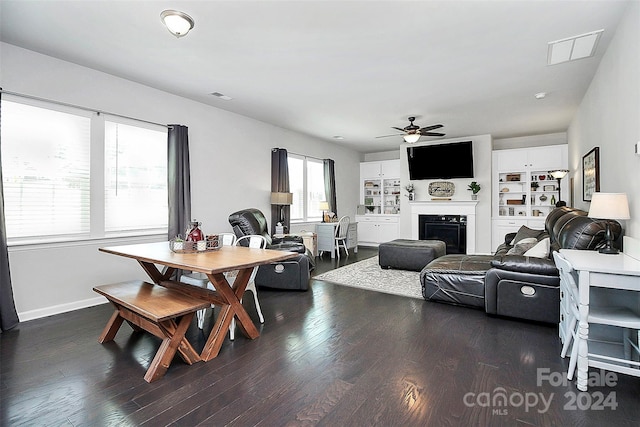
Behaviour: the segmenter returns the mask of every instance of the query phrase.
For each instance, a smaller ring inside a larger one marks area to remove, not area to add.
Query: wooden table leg
[[[205,361],[209,361],[217,356],[219,352],[234,315],[238,318],[238,322],[244,334],[252,339],[259,337],[259,333],[253,322],[240,302],[247,285],[252,272],[253,268],[247,268],[239,271],[234,283],[234,288],[233,290],[222,273],[207,276],[214,286],[218,295],[226,302],[221,307],[220,313],[217,317],[216,321],[201,354],[201,358]]]

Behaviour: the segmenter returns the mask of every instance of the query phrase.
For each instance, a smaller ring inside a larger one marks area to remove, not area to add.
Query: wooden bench
[[[144,377],[147,382],[155,381],[164,375],[177,350],[185,362],[190,365],[201,360],[199,355],[184,336],[196,311],[205,308],[209,307],[210,303],[176,291],[142,281],[131,281],[120,283],[97,286],[92,289],[105,297],[117,308],[98,339],[100,343],[112,341],[124,320],[128,321],[135,330],[142,328],[163,340]]]

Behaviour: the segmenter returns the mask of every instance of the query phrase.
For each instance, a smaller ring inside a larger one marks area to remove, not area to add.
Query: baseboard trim
[[[21,322],[24,322],[50,316],[85,308],[108,303],[107,299],[101,296],[92,298],[53,306],[18,313],[18,316]]]

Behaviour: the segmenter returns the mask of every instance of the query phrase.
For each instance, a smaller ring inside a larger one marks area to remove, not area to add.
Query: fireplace
[[[411,213],[411,238],[415,240],[420,240],[419,221],[419,217],[423,215],[448,216],[458,216],[466,218],[464,230],[466,237],[465,241],[466,249],[463,253],[472,254],[476,254],[476,206],[479,201],[463,200],[432,200],[430,201],[417,201],[409,202]]]
[[[418,215],[419,240],[440,240],[446,243],[446,254],[466,254],[466,243],[467,239],[466,232],[467,217],[463,215]]]

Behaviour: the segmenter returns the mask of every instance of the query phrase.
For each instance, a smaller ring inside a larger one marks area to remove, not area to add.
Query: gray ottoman
[[[398,239],[390,242],[383,243],[379,245],[379,265],[383,268],[391,268],[414,271],[421,271],[428,263],[437,258],[446,254],[446,246],[445,242],[437,240],[416,240]]]

